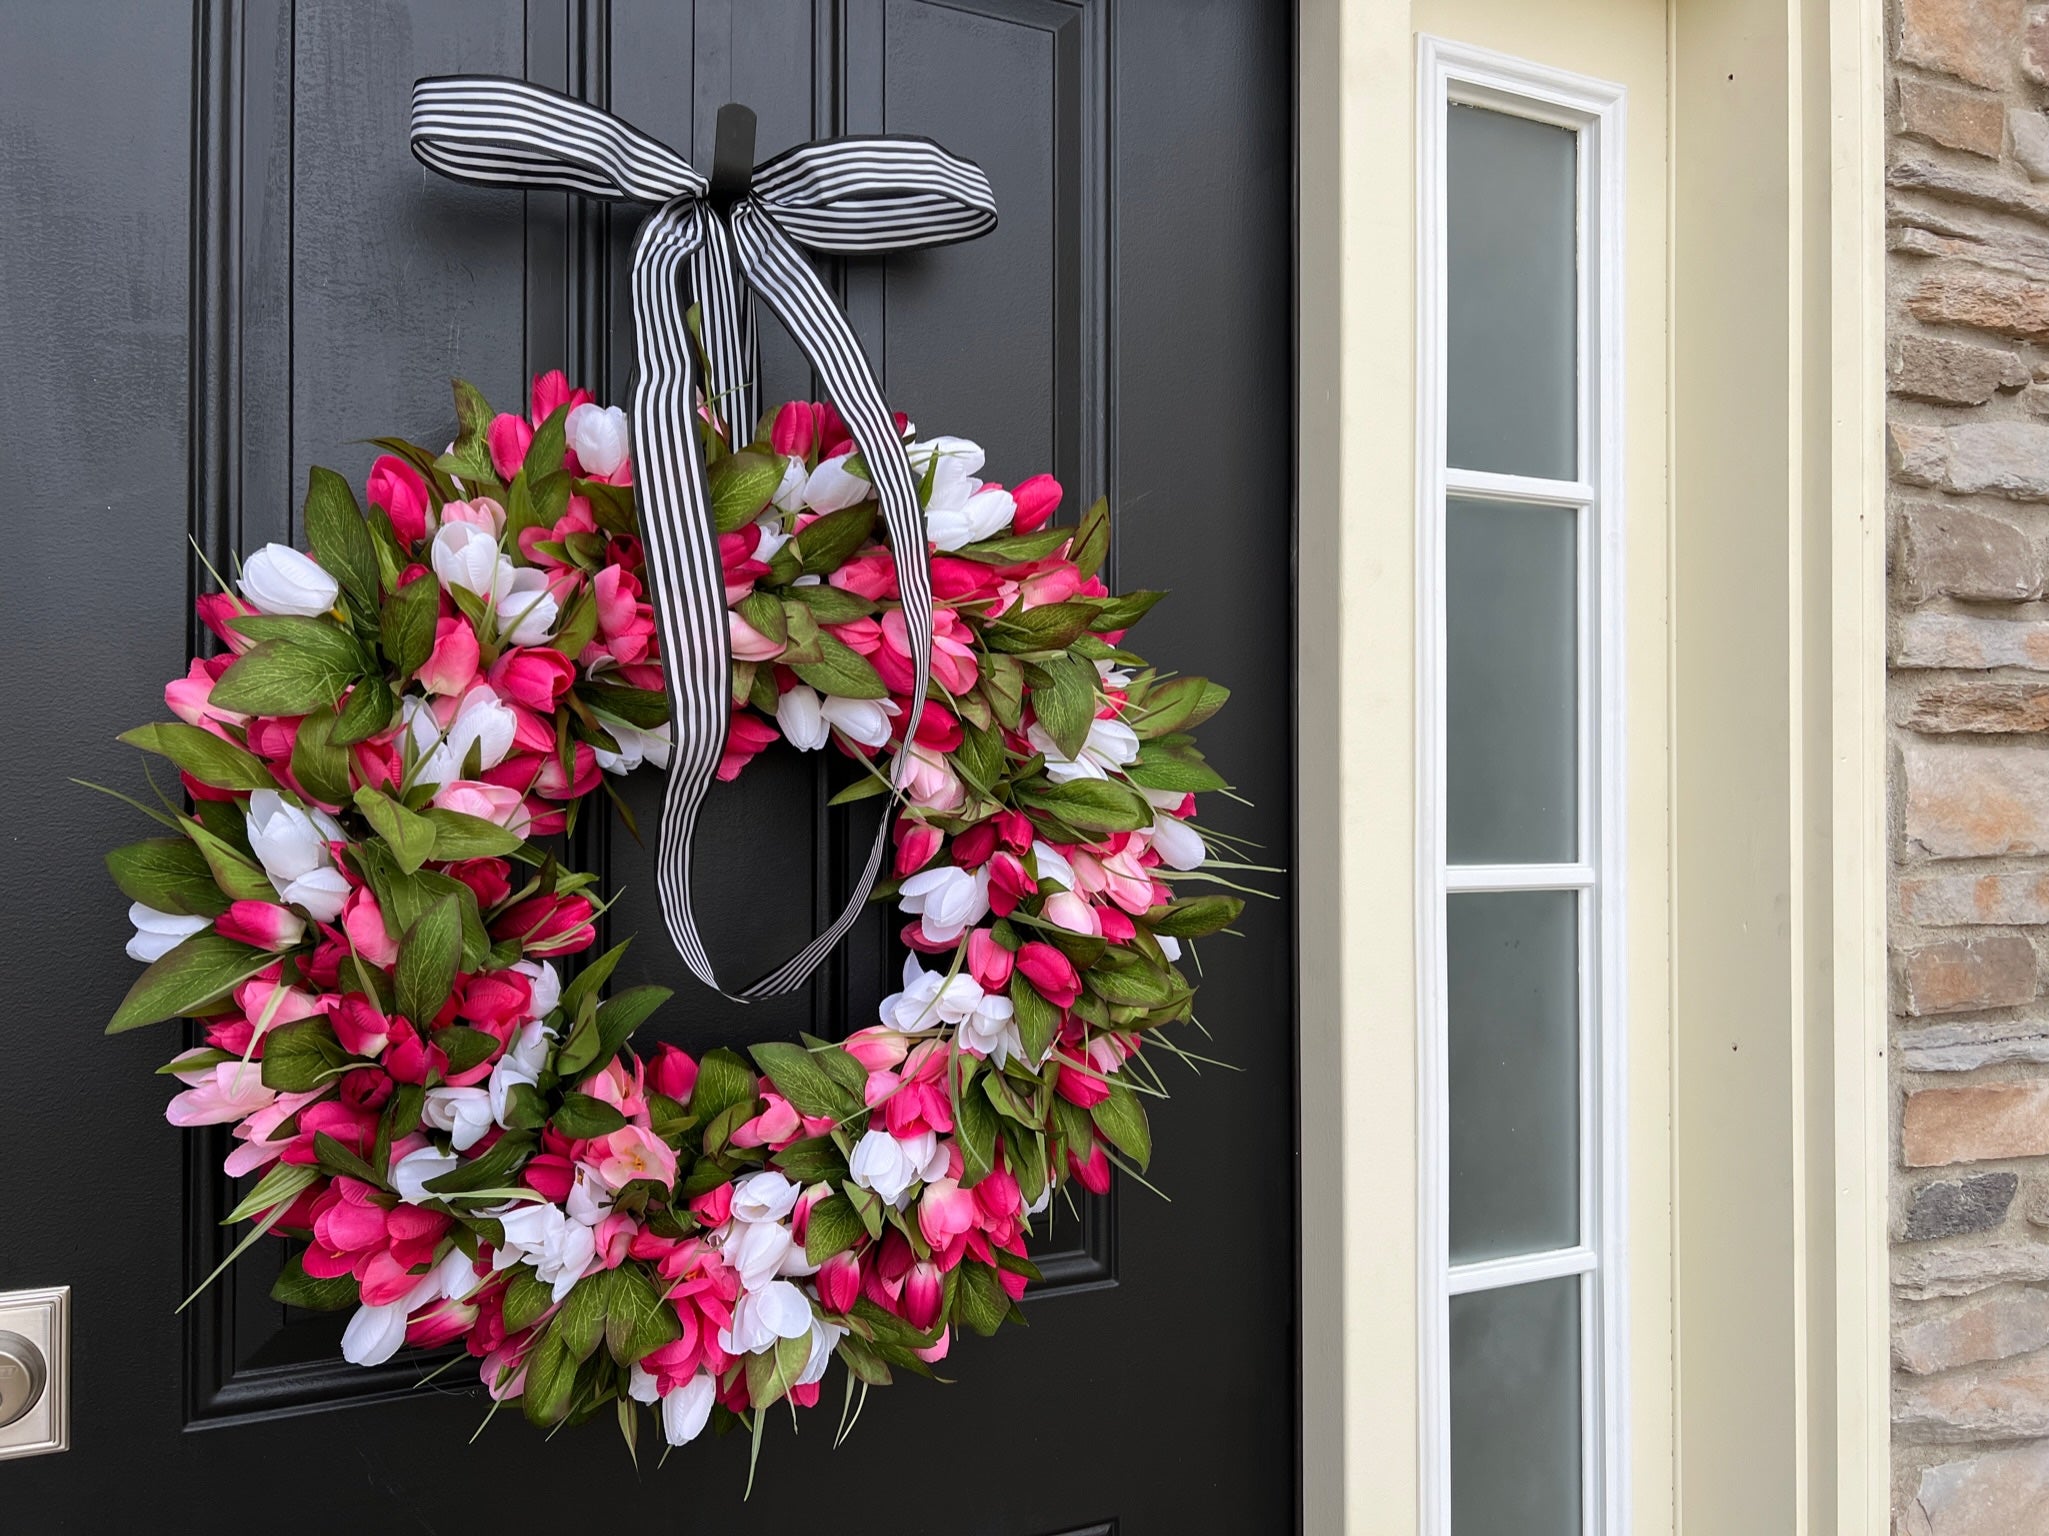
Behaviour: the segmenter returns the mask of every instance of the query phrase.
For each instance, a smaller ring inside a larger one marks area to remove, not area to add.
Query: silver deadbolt
[[[0,1330],[0,1429],[13,1424],[27,1415],[41,1399],[48,1380],[47,1364],[42,1352],[35,1343],[19,1334]]]

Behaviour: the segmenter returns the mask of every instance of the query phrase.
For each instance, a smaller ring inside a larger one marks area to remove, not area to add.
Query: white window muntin
[[[1621,319],[1624,88],[1426,36],[1419,47],[1418,663],[1420,699],[1418,785],[1421,1245],[1421,1430],[1424,1536],[1451,1536],[1451,1297],[1570,1276],[1579,1277],[1581,1509],[1586,1536],[1617,1536],[1627,1528],[1624,1185]],[[1576,894],[1578,955],[1578,1241],[1569,1245],[1454,1266],[1450,1259],[1450,1124],[1447,998],[1447,896],[1475,891],[1569,891]],[[1448,498],[1570,508],[1576,515],[1576,852],[1569,862],[1452,866],[1447,859],[1445,530]],[[1569,480],[1455,469],[1447,462],[1447,114],[1456,106],[1479,107],[1568,129],[1576,135],[1576,473]]]

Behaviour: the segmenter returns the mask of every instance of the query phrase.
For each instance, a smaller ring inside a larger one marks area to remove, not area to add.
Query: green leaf
[[[1084,579],[1097,573],[1108,553],[1110,541],[1110,524],[1106,498],[1099,498],[1085,513],[1075,531],[1068,558]]]
[[[970,544],[950,553],[955,557],[1000,566],[1024,564],[1045,558],[1060,549],[1072,535],[1073,529],[1066,527],[1049,527],[1030,534],[1004,536]]]
[[[572,407],[565,403],[551,412],[536,429],[524,459],[521,474],[530,484],[536,486],[552,477],[565,475],[566,420]]]
[[[625,1116],[614,1106],[592,1096],[578,1092],[567,1093],[552,1118],[553,1127],[563,1135],[578,1140],[607,1135],[622,1128],[628,1123]]]
[[[397,707],[392,692],[381,678],[366,676],[353,686],[346,697],[331,738],[337,746],[350,746],[369,739],[385,730],[393,719]]]
[[[845,1090],[805,1048],[786,1042],[763,1042],[748,1048],[760,1070],[774,1081],[776,1089],[803,1114],[841,1119],[861,1111],[862,1100]]]
[[[388,1189],[387,1181],[356,1153],[327,1133],[315,1132],[313,1146],[316,1159],[322,1168],[331,1174],[353,1178],[376,1189]]]
[[[375,546],[351,487],[342,476],[316,465],[311,469],[302,520],[314,555],[321,567],[334,576],[351,599],[355,612],[366,618],[378,611],[379,569]]]
[[[723,457],[712,465],[707,478],[715,527],[719,533],[735,532],[757,518],[768,505],[782,479],[783,466],[771,457],[751,450],[742,450]]]
[[[813,1206],[806,1226],[805,1255],[807,1262],[814,1266],[822,1265],[828,1258],[853,1247],[865,1238],[865,1228],[853,1205],[840,1194],[833,1194]]]
[[[611,1288],[610,1271],[600,1271],[581,1280],[565,1297],[550,1329],[573,1360],[580,1363],[591,1355],[604,1337],[607,1302]]]
[[[991,653],[981,659],[981,674],[978,686],[986,698],[996,721],[1010,731],[1021,728],[1023,703],[1026,686],[1021,664],[1013,657],[999,653]]]
[[[953,1309],[954,1316],[974,1333],[986,1337],[995,1333],[1010,1310],[1010,1298],[1003,1288],[997,1270],[979,1262],[967,1259],[958,1266]]]
[[[876,604],[856,594],[824,583],[815,585],[793,586],[782,589],[781,594],[785,601],[796,601],[805,605],[819,624],[828,625],[848,623],[877,612]]]
[[[1063,602],[1009,613],[989,627],[987,634],[989,644],[1005,651],[1017,652],[1062,651],[1089,628],[1095,617],[1095,608],[1087,602]]]
[[[1096,715],[1099,675],[1093,663],[1071,655],[1051,658],[1038,667],[1046,682],[1030,695],[1038,720],[1053,739],[1062,756],[1071,761],[1078,759]]]
[[[592,590],[587,587],[578,593],[559,623],[553,637],[545,643],[574,664],[598,633],[599,618],[597,603]]]
[[[749,593],[733,606],[740,618],[769,641],[778,646],[784,646],[789,639],[782,604],[773,594],[757,590]]]
[[[669,708],[666,696],[662,692],[584,682],[575,691],[595,710],[614,717],[638,728],[651,730],[669,722]]]
[[[494,1035],[472,1027],[457,1025],[433,1031],[431,1039],[448,1059],[447,1077],[454,1078],[479,1065],[497,1049],[500,1043]]]
[[[956,1115],[957,1140],[963,1155],[962,1187],[972,1187],[993,1171],[999,1126],[995,1111],[982,1094],[964,1093],[960,1097]]]
[[[262,870],[248,857],[231,843],[200,823],[182,816],[179,821],[206,862],[218,887],[231,900],[251,900],[278,901],[278,893]],[[232,810],[239,819],[239,806]]]
[[[463,478],[470,495],[478,494],[480,481],[495,487],[497,479],[488,444],[488,427],[495,414],[479,391],[466,381],[458,379],[452,382],[459,430],[454,445],[437,465],[452,461],[452,472]]]
[[[751,1402],[757,1413],[779,1400],[798,1380],[809,1357],[810,1338],[808,1331],[792,1339],[779,1339],[771,1349],[747,1356],[745,1369]]]
[[[121,734],[117,740],[168,758],[196,779],[215,788],[246,791],[280,787],[267,765],[252,753],[204,729],[177,721],[142,725]]]
[[[416,871],[434,851],[439,836],[437,826],[424,815],[410,811],[381,791],[367,786],[356,791],[353,801],[371,826],[388,844],[399,869],[408,875]]]
[[[604,1322],[604,1335],[608,1352],[616,1365],[629,1366],[681,1335],[681,1328],[672,1309],[666,1304],[656,1284],[638,1264],[628,1263],[611,1272],[614,1277]]]
[[[598,1064],[608,1063],[626,1043],[644,1020],[673,994],[671,989],[657,985],[642,985],[614,995],[599,1005],[596,1016],[598,1047],[594,1062]]]
[[[431,575],[423,575],[402,586],[384,603],[379,620],[381,645],[387,659],[397,670],[401,678],[410,677],[430,658],[435,643],[439,609],[440,586]]]
[[[1022,808],[1047,812],[1068,825],[1084,832],[1113,832],[1134,830],[1152,825],[1152,806],[1131,787],[1106,779],[1079,779],[1063,784],[1037,783],[1018,789],[1016,798]]]
[[[594,1000],[613,972],[629,945],[623,941],[585,966],[562,989],[558,1005],[565,1017],[574,1020],[582,1014],[586,1000]],[[561,1070],[580,1070],[580,1068],[565,1068]]]
[[[213,917],[225,911],[230,902],[216,883],[202,850],[185,838],[148,839],[109,851],[104,860],[119,889],[132,900],[168,914]]]
[[[1060,1010],[1038,993],[1021,970],[1013,970],[1008,989],[1025,1057],[1030,1062],[1041,1062],[1057,1038],[1061,1021]]]
[[[1130,948],[1119,947],[1106,953],[1096,965],[1084,972],[1083,979],[1089,990],[1113,1005],[1153,1008],[1175,1001],[1185,989],[1171,973],[1160,970],[1147,958]]]
[[[190,936],[149,966],[134,982],[106,1028],[110,1035],[175,1017],[189,1015],[214,1002],[276,960],[272,954],[205,931]]]
[[[751,1106],[757,1095],[757,1077],[741,1057],[722,1046],[707,1053],[700,1062],[699,1073],[690,1101],[693,1112],[707,1122],[732,1106],[744,1103]]]
[[[793,540],[804,574],[827,575],[842,566],[871,536],[879,509],[878,503],[872,499],[821,516],[806,526]]]
[[[337,702],[350,684],[363,673],[363,659],[353,640],[338,626],[324,619],[296,620],[307,626],[291,639],[263,639],[233,663],[215,684],[209,699],[215,707],[247,714],[284,717],[303,715]]]
[[[503,1305],[504,1325],[508,1334],[523,1331],[546,1313],[553,1304],[551,1284],[540,1279],[534,1270],[524,1264],[513,1268],[513,1278],[507,1288]]]
[[[1186,793],[1201,793],[1227,788],[1227,782],[1197,756],[1170,755],[1159,751],[1153,743],[1143,747],[1138,761],[1126,766],[1123,771],[1132,783],[1143,788]]]
[[[1244,900],[1219,894],[1182,900],[1151,909],[1145,916],[1145,924],[1153,933],[1178,938],[1199,938],[1226,928],[1237,919],[1244,907]]]
[[[507,1095],[507,1106],[502,1122],[507,1129],[536,1130],[545,1124],[547,1119],[546,1101],[533,1084],[522,1082],[513,1082]]]
[[[526,1132],[508,1133],[497,1140],[486,1152],[426,1181],[425,1189],[446,1199],[476,1191],[497,1191],[531,1153],[535,1138]]]
[[[539,1427],[550,1427],[562,1421],[568,1415],[578,1362],[571,1357],[551,1323],[528,1354],[521,1408],[529,1421]]]
[[[838,1185],[846,1179],[848,1172],[845,1156],[829,1136],[799,1139],[773,1155],[774,1164],[793,1180],[803,1184],[829,1182]]]
[[[351,1059],[324,1018],[315,1017],[290,1022],[270,1030],[265,1036],[260,1078],[265,1086],[279,1092],[309,1092],[324,1085],[330,1075]]]
[[[312,1166],[281,1161],[274,1163],[219,1224],[228,1226],[290,1204],[298,1195],[317,1181],[319,1174]]]
[[[272,1285],[270,1294],[273,1299],[283,1304],[313,1311],[339,1311],[360,1303],[360,1285],[350,1274],[329,1278],[311,1277],[305,1272],[302,1257],[296,1254],[289,1259]]]
[[[1136,1096],[1128,1086],[1113,1078],[1108,1082],[1109,1096],[1094,1106],[1089,1112],[1096,1129],[1109,1141],[1133,1160],[1142,1171],[1150,1162],[1151,1146],[1149,1126],[1143,1109]]]
[[[1097,614],[1089,628],[1098,632],[1125,630],[1132,626],[1166,596],[1166,592],[1141,590],[1102,599],[1096,599]]]
[[[819,639],[822,655],[819,661],[793,664],[792,669],[800,679],[822,693],[836,697],[859,699],[880,699],[888,696],[888,690],[873,666],[863,657],[828,632],[820,632]]]
[[[454,897],[444,897],[423,910],[402,937],[394,977],[395,995],[399,1013],[423,1027],[435,1018],[450,993],[462,954],[462,908]]]
[[[320,709],[304,717],[296,734],[290,760],[292,774],[307,795],[325,805],[341,805],[347,803],[350,793],[350,759],[346,748],[334,740],[339,718],[330,710]]]
[[[439,861],[451,861],[480,857],[495,857],[512,853],[522,846],[524,840],[510,830],[478,817],[437,807],[431,807],[413,815],[428,824],[433,834],[429,857]]]

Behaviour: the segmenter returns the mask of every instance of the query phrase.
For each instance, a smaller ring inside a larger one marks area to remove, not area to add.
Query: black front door
[[[1171,1203],[1127,1181],[1053,1229],[1028,1328],[960,1342],[942,1370],[955,1384],[910,1380],[871,1397],[849,1442],[834,1451],[830,1410],[771,1426],[748,1502],[746,1436],[701,1441],[635,1473],[608,1423],[543,1438],[508,1414],[468,1444],[487,1404],[456,1370],[421,1386],[435,1357],[360,1371],[337,1358],[338,1322],[268,1300],[275,1255],[252,1256],[182,1316],[173,1308],[227,1249],[218,1147],[163,1122],[165,1034],[99,1035],[129,978],[122,907],[99,855],[140,833],[72,776],[140,791],[138,762],[112,735],[163,713],[160,691],[191,649],[194,554],[289,540],[310,464],[363,479],[377,432],[444,440],[451,374],[513,402],[531,373],[556,366],[623,403],[633,355],[623,286],[633,215],[451,184],[421,170],[404,142],[411,80],[446,71],[516,73],[596,100],[709,165],[714,113],[729,98],[759,111],[762,154],[836,132],[924,132],[986,168],[1003,216],[994,235],[951,249],[828,269],[895,405],[928,429],[976,438],[1005,482],[1050,469],[1070,490],[1063,516],[1106,491],[1117,514],[1113,586],[1172,589],[1142,635],[1149,655],[1235,689],[1203,745],[1246,798],[1221,823],[1285,861],[1291,838],[1291,7],[1268,0],[200,0],[193,6],[69,0],[0,15],[0,397],[9,516],[0,715],[13,748],[0,910],[9,1022],[0,1103],[0,1287],[73,1287],[72,1449],[0,1466],[0,1530],[28,1535],[269,1527],[305,1532],[605,1529],[1057,1535],[1283,1531],[1296,1523],[1294,1000],[1288,882],[1204,953],[1201,1020],[1235,1070],[1177,1074],[1151,1175]],[[862,830],[821,807],[819,757],[776,751],[714,799],[699,858],[712,949],[733,978],[785,955],[840,898]],[[678,989],[649,1030],[688,1048],[863,1026],[894,981],[893,925],[877,913],[804,995],[744,1011],[695,986],[662,937],[648,855],[616,829],[579,849],[623,895],[610,937],[639,936],[625,970]],[[809,369],[769,325],[764,399],[809,396]],[[635,802],[650,823],[657,786],[638,781]]]

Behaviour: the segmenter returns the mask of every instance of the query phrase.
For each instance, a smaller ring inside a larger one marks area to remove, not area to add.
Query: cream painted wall
[[[1375,1533],[1417,1529],[1415,966],[1414,33],[1423,29],[1630,85],[1629,585],[1633,1490],[1635,1530],[1859,1532],[1885,1529],[1884,1140],[1883,1026],[1882,552],[1876,533],[1881,477],[1880,0],[1301,0],[1301,354],[1300,555],[1303,1225],[1305,1530]]]

